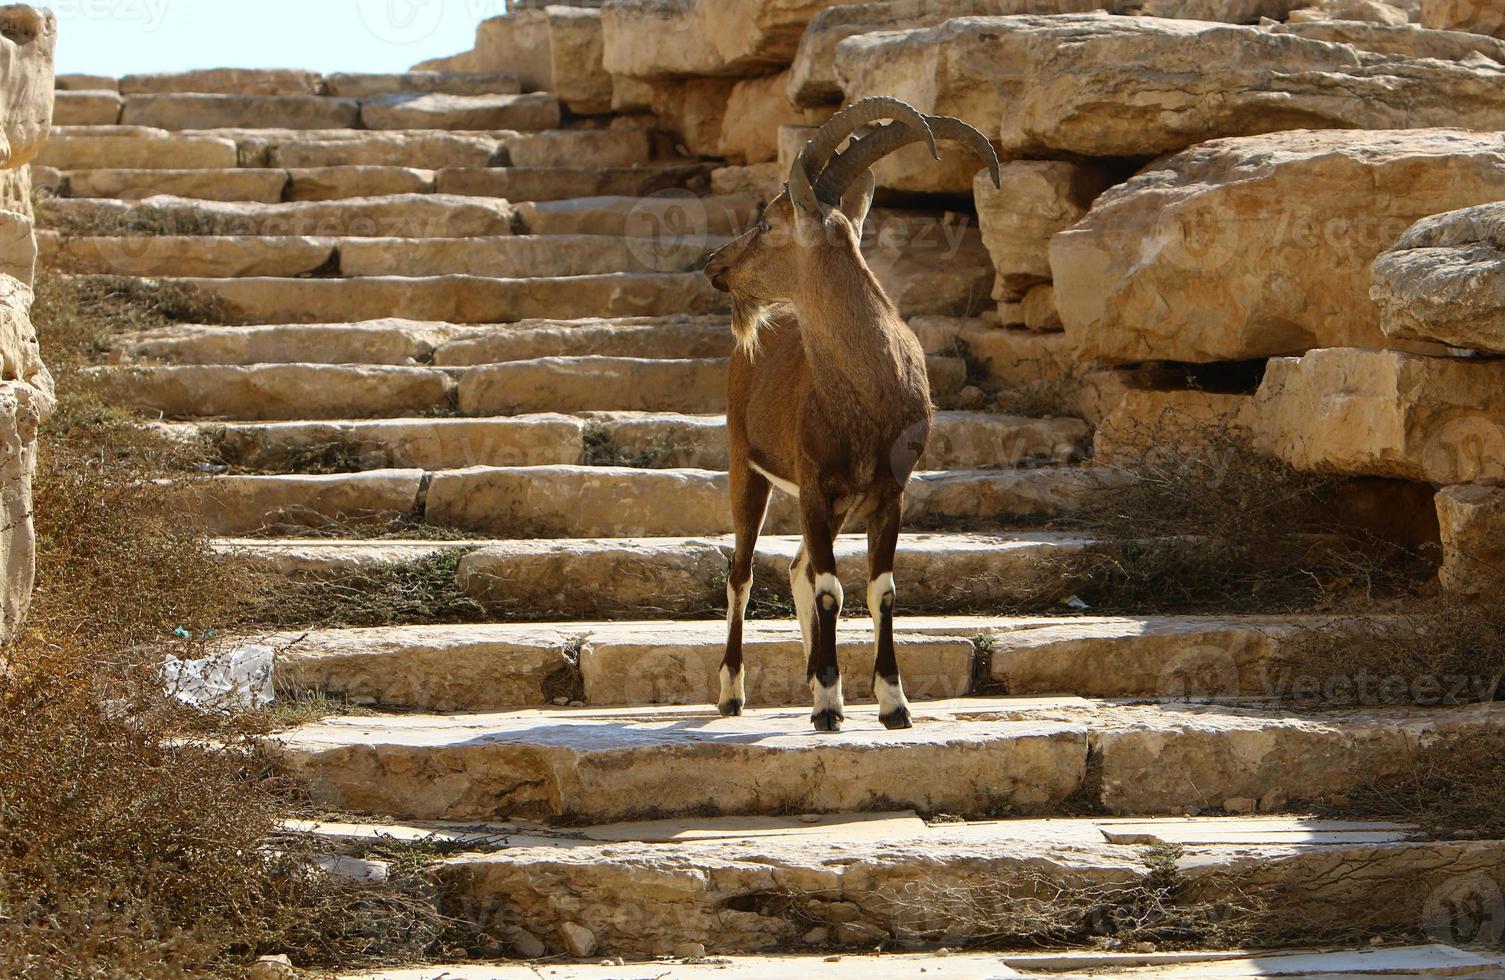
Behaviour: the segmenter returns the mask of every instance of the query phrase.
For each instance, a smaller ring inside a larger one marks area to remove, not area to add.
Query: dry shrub
[[[211,631],[232,632],[275,603],[271,578],[212,552],[207,535],[176,517],[156,479],[170,466],[183,466],[183,445],[156,439],[89,395],[73,373],[108,345],[110,334],[162,319],[164,293],[93,280],[54,282],[41,290],[34,313],[45,353],[59,378],[60,408],[42,430],[34,509],[38,549],[37,588],[29,621],[0,653],[0,974],[8,976],[196,976],[235,973],[236,965],[262,952],[290,952],[301,964],[326,965],[412,959],[433,949],[445,926],[415,878],[377,887],[334,877],[311,865],[307,854],[266,848],[287,801],[286,791],[244,733],[258,729],[255,719],[229,716],[215,723],[163,694],[162,654],[191,660],[217,653]]]
[[[1395,773],[1368,779],[1348,795],[1348,802],[1340,809],[1346,815],[1370,819],[1384,819],[1416,824],[1426,833],[1445,839],[1455,839],[1460,835],[1490,839],[1505,838],[1505,731],[1496,730],[1446,734],[1430,742],[1413,744]]]
[[[457,586],[457,564],[471,549],[457,547],[405,562],[354,568],[334,575],[280,583],[275,589],[264,590],[243,616],[247,624],[274,629],[297,627],[367,627],[419,623],[453,623],[477,621],[487,614],[482,606]]]
[[[1004,874],[986,875],[965,884],[940,883],[924,876],[889,891],[885,897],[893,917],[910,939],[989,946],[1051,946],[1100,944],[1129,947],[1144,942],[1181,947],[1227,948],[1254,943],[1266,906],[1256,897],[1245,892],[1231,874],[1216,872],[1199,876],[1196,889],[1202,894],[1217,893],[1214,899],[1193,897],[1178,867],[1180,848],[1157,845],[1140,853],[1145,870],[1131,881],[1104,881],[1052,871],[1045,867],[1024,866]]]
[[[1377,608],[1372,615],[1355,615],[1310,625],[1284,647],[1280,664],[1272,678],[1272,695],[1299,702],[1345,706],[1392,705],[1443,706],[1492,701],[1498,697],[1505,674],[1505,599],[1498,594],[1474,600],[1444,593],[1418,597],[1398,605]]]
[[[1329,608],[1342,599],[1373,596],[1416,577],[1417,557],[1363,529],[1342,523],[1347,479],[1300,471],[1253,448],[1247,433],[1230,419],[1196,420],[1190,437],[1186,423],[1167,415],[1140,428],[1132,442],[1143,450],[1098,461],[1112,482],[1091,494],[1083,510],[1063,523],[1098,542],[1085,553],[1063,560],[1060,576],[1096,609],[1144,612],[1199,611],[1234,612],[1257,611],[1280,612]]]

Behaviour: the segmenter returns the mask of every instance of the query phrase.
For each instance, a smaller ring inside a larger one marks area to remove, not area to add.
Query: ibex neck
[[[865,265],[858,263],[828,270],[829,275],[812,279],[815,284],[793,298],[813,381],[830,392],[839,387],[861,401],[882,400],[884,391],[914,374],[914,344],[904,343],[907,330],[892,303]]]

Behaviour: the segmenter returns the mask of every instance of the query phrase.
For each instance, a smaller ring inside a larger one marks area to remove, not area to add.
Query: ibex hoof
[[[723,717],[737,717],[742,715],[743,703],[739,700],[733,699],[728,701],[718,704],[718,710]]]
[[[879,720],[887,730],[901,730],[913,728],[913,723],[908,708],[901,706],[891,713],[886,715],[881,715]]]
[[[815,730],[821,732],[840,732],[845,715],[833,709],[823,710],[812,714],[812,723]]]

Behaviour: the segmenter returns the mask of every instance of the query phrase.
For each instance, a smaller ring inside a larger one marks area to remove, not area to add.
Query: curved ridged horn
[[[939,156],[935,138],[924,115],[901,100],[889,97],[870,97],[858,101],[835,114],[822,126],[806,145],[793,164],[788,184],[791,201],[806,214],[818,214],[820,199],[833,204],[840,200],[839,194],[834,198],[820,198],[812,185],[827,167],[841,143],[857,130],[878,120],[892,119],[901,124],[893,128],[913,133],[910,142],[924,141],[929,145],[933,156]]]
[[[839,200],[852,182],[886,156],[919,140],[909,129],[885,124],[854,141],[827,166],[813,190],[813,195],[822,200]],[[926,116],[926,122],[936,137],[962,143],[987,165],[995,186],[1001,187],[1000,161],[992,145],[981,132],[954,117]]]

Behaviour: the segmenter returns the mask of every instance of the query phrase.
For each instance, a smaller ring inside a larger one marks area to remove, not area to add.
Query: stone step
[[[529,233],[539,235],[618,235],[653,239],[667,244],[707,236],[735,237],[751,227],[758,214],[759,200],[746,194],[698,197],[686,192],[652,197],[603,196],[544,202],[523,202],[517,208],[519,226]]]
[[[840,956],[828,956],[825,950],[779,954],[717,955],[705,962],[690,956],[614,967],[550,958],[547,974],[553,980],[713,980],[752,980],[817,975],[826,980],[864,980],[879,976],[893,980],[928,980],[937,975],[953,980],[1002,980],[1017,977],[1051,977],[1068,980],[1108,975],[1129,980],[1250,980],[1274,976],[1329,980],[1385,975],[1418,976],[1494,976],[1505,967],[1505,958],[1445,945],[1312,950],[1222,951],[1159,953],[1106,953],[1075,951],[1015,955],[977,952],[865,952],[872,938],[908,938],[913,928],[899,924],[886,931],[863,923],[861,928],[837,920],[848,912],[843,905],[835,917],[798,935],[786,928],[770,946],[790,946],[810,935],[816,947],[826,942],[849,951]],[[540,971],[532,964],[478,966],[468,962],[346,975],[340,980],[440,980],[457,975],[472,980],[534,980]],[[512,937],[519,956],[523,949],[568,955],[572,945],[561,928],[568,921],[576,943],[596,935],[563,914],[552,930],[538,925],[554,944],[549,945],[522,928],[501,929],[502,938]],[[1440,849],[1419,844],[1407,849],[1393,869],[1398,879],[1408,862],[1429,863]],[[681,920],[672,918],[655,948],[665,957],[694,947],[674,940]],[[603,908],[621,909],[628,896],[602,895]],[[702,921],[696,935],[707,935],[714,950],[719,932]],[[1302,865],[1283,869],[1295,890]],[[1417,924],[1398,917],[1402,934],[1421,931]],[[596,943],[597,954],[613,950]]]
[[[504,538],[547,538],[731,534],[727,473],[693,469],[631,469],[622,467],[557,465],[510,467],[481,466],[428,473],[415,469],[326,474],[225,475],[190,485],[183,503],[186,512],[216,534],[293,533],[311,528],[338,527],[412,517],[431,525]],[[1007,525],[1032,522],[1073,512],[1110,485],[1109,470],[1054,467],[1024,470],[963,470],[916,474],[905,497],[905,520],[910,526]],[[799,533],[798,506],[792,497],[778,493],[771,502],[767,526],[770,533]]]
[[[402,193],[438,193],[459,196],[493,197],[516,201],[547,201],[600,196],[646,197],[663,191],[702,186],[709,178],[710,166],[698,163],[599,168],[543,167],[501,167],[424,170],[405,167],[357,166],[279,169],[238,168],[219,170],[76,170],[59,172],[58,194],[65,197],[135,200],[161,195],[211,200],[277,203],[286,200],[320,200]]]
[[[157,360],[183,364],[325,363],[409,364],[426,361],[442,367],[465,367],[550,356],[677,357],[725,357],[734,345],[727,316],[692,316],[625,317],[572,320],[529,320],[478,326],[392,318],[354,323],[223,325],[183,324],[118,337],[115,345],[121,360]]]
[[[547,412],[640,411],[703,414],[724,412],[726,360],[717,358],[679,360],[611,357],[554,357],[463,369],[354,364],[242,364],[112,365],[85,370],[104,395],[125,406],[171,418],[214,417],[246,421],[391,417],[438,413],[488,417]],[[960,359],[930,358],[932,388],[956,386],[966,367]],[[371,280],[229,280],[233,282],[304,283],[363,283]],[[321,384],[318,394],[305,392],[304,385]],[[348,399],[348,409],[340,410],[341,398]]]
[[[69,92],[58,96],[66,108],[57,121],[59,125],[130,125],[177,131],[233,128],[324,131],[333,129],[486,131],[491,130],[539,131],[557,129],[561,121],[558,99],[545,93],[524,94],[508,93],[468,94],[396,92],[353,98],[312,95],[260,95],[205,93],[118,94],[106,92]]]
[[[215,547],[223,553],[236,554],[293,578],[318,577],[399,565],[452,553],[458,557],[457,584],[491,615],[517,621],[725,615],[724,581],[734,542],[728,535],[689,538],[473,540],[220,539]],[[1079,536],[1038,533],[911,533],[901,537],[895,566],[904,613],[989,612],[1022,605],[1047,608],[1077,590],[1073,560],[1094,543]],[[755,562],[755,596],[788,604],[788,569],[799,543],[794,537],[766,535],[760,539]],[[841,535],[835,545],[849,612],[859,615],[866,589],[866,536]]]
[[[278,650],[276,677],[279,690],[294,697],[317,692],[365,705],[434,712],[483,711],[546,706],[562,695],[596,706],[715,703],[725,636],[723,623],[711,621],[408,626],[307,632],[260,640]],[[990,680],[1011,694],[1159,698],[1177,701],[1279,694],[1282,647],[1311,635],[1321,624],[1282,617],[1086,617],[902,616],[896,637],[906,693],[915,701],[965,696]],[[749,621],[745,628],[749,706],[805,704],[810,698],[799,628],[791,619]],[[863,616],[842,622],[839,651],[848,697],[871,701],[872,635]]]
[[[693,271],[716,245],[698,236],[681,240],[632,239],[606,235],[482,236],[459,238],[142,235],[120,236],[64,236],[45,230],[38,234],[39,258],[55,270],[71,273],[144,276],[183,275],[211,278],[255,276],[294,277],[318,271],[347,277],[467,275],[500,278],[518,278]]]
[[[562,109],[557,98],[548,93],[459,95],[442,93],[396,93],[365,98],[360,101],[359,124],[370,130],[432,129],[468,131],[491,130],[543,131],[559,128]]]
[[[1014,819],[926,823],[910,810],[880,812],[659,820],[565,828],[514,820],[500,823],[302,821],[289,828],[337,854],[381,841],[424,841],[461,846],[465,852],[438,859],[432,877],[448,908],[460,909],[523,957],[551,954],[547,975],[586,980],[723,977],[946,978],[981,980],[1024,976],[1153,978],[1157,980],[1264,977],[1495,976],[1504,960],[1496,949],[1465,950],[1440,944],[1312,950],[1112,952],[1103,947],[1004,953],[901,952],[940,944],[1035,948],[1052,943],[1035,932],[1054,912],[1112,903],[1165,888],[1151,863],[1173,847],[1176,885],[1172,908],[1190,913],[1257,908],[1297,925],[1294,941],[1320,942],[1338,922],[1375,935],[1468,934],[1467,912],[1454,919],[1418,894],[1488,902],[1505,846],[1499,842],[1411,840],[1401,823],[1288,817]],[[717,957],[713,964],[652,961],[624,967],[562,962],[585,942],[595,956],[664,957],[695,942]],[[526,980],[540,964],[467,965],[453,974],[475,979]],[[802,948],[824,955],[834,947],[847,952],[820,960],[788,954],[724,958],[718,954]],[[435,980],[446,974],[430,969],[368,975],[370,979]],[[1030,915],[1015,912],[1026,883],[1055,894],[1029,900]],[[1261,915],[1250,910],[1248,924],[1258,929]],[[879,944],[896,951],[872,955]]]
[[[230,127],[314,130],[347,128],[356,129],[362,127],[362,104],[358,100],[329,98],[312,95],[264,95],[165,93],[126,95],[119,122],[123,125],[144,126],[172,131],[212,129]]]
[[[1348,793],[1365,780],[1401,772],[1417,739],[1492,734],[1502,724],[1491,706],[1295,713],[1279,708],[1114,703],[1080,699],[979,698],[916,703],[913,729],[887,732],[878,722],[876,706],[849,705],[843,732],[816,737],[809,732],[808,708],[755,708],[738,718],[720,718],[713,707],[535,709],[493,714],[336,716],[283,733],[274,747],[290,771],[305,779],[315,805],[388,817],[457,820],[513,818],[599,823],[669,817],[855,811],[901,807],[971,817],[1009,813],[1060,813],[1069,805],[1097,805],[1110,814],[1145,816],[1196,813],[1238,798],[1319,802]]]
[[[286,235],[388,237],[419,239],[511,235],[516,211],[506,200],[431,194],[397,194],[377,197],[279,203],[225,202],[161,196],[135,201],[82,198],[49,200],[37,208],[37,225],[76,235],[167,237],[162,247],[165,261],[184,250],[181,237],[214,236],[261,237]],[[136,246],[144,251],[155,247],[145,241]]]
[[[357,165],[424,169],[514,167],[531,168],[579,167],[581,160],[590,160],[601,167],[630,168],[650,162],[653,150],[647,134],[640,130],[552,130],[536,133],[417,130],[404,131],[212,129],[184,132],[141,126],[57,126],[34,162],[62,171],[101,169],[143,169],[158,170],[250,168],[316,168]]]
[[[306,95],[324,95],[353,98],[396,93],[421,93],[438,92],[463,95],[517,93],[522,89],[516,75],[508,73],[472,73],[420,71],[381,74],[369,73],[336,73],[327,75],[299,69],[210,69],[170,73],[132,74],[118,80],[98,79],[90,84],[108,83],[109,87],[126,95],[143,94]],[[74,77],[66,76],[59,79],[59,88],[76,86]]]
[[[253,420],[386,417],[453,413],[456,381],[446,372],[429,368],[380,365],[283,364],[279,365],[102,366],[85,371],[105,399],[116,404],[169,417],[220,417]]]
[[[663,413],[601,413],[575,417],[553,413],[502,418],[466,419],[401,419],[372,421],[203,424],[186,426],[184,434],[202,433],[229,464],[254,470],[299,470],[309,465],[339,465],[358,470],[415,467],[436,470],[483,466],[538,466],[560,464],[616,464],[641,468],[684,467],[723,471],[728,466],[724,416]],[[1041,463],[1065,464],[1085,452],[1089,427],[1077,419],[1036,419],[962,412],[938,412],[922,466],[932,471]]]
[[[323,323],[389,317],[477,324],[504,322],[551,316],[574,318],[718,313],[725,310],[725,295],[715,291],[701,273],[621,273],[605,275],[544,278],[496,278],[454,275],[417,278],[373,277],[338,279],[289,279],[265,277],[168,279],[214,307],[217,320],[227,324]]]

